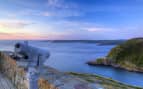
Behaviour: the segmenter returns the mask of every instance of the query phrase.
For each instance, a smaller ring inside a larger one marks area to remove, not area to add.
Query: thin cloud
[[[0,27],[5,28],[24,28],[24,27],[29,25],[32,24],[34,24],[26,21],[16,20],[7,20],[5,21],[0,21]]]
[[[87,31],[92,32],[104,31],[102,30],[104,29],[99,28],[88,28]]]
[[[8,33],[0,32],[0,40],[3,39],[1,40],[12,39],[43,39],[47,38],[47,36],[39,35],[41,34],[31,33]]]
[[[77,5],[74,3],[69,3],[68,1],[68,3],[64,0],[48,0],[48,5],[54,8],[59,8],[68,9],[73,8],[77,8]]]
[[[44,2],[39,3],[38,1],[33,2],[33,3],[27,0],[26,1],[16,0],[17,1],[16,4],[17,2],[16,6],[17,5],[22,9],[14,10],[10,10],[10,11],[6,9],[1,9],[0,10],[2,10],[3,14],[2,12],[3,15],[11,18],[15,18],[23,16],[48,16],[53,17],[51,16],[58,17],[64,17],[79,16],[83,13],[79,12],[78,5],[75,4],[77,3],[72,2],[68,2],[65,0],[47,0]],[[26,7],[27,8],[22,8],[22,6]],[[41,4],[41,3],[42,3],[42,7]],[[29,4],[28,6],[26,5]],[[34,7],[33,5],[34,3]],[[15,6],[15,3],[14,4]]]
[[[46,16],[52,16],[52,14],[48,12],[44,12],[39,15]]]
[[[111,29],[103,27],[93,27],[89,28],[87,28],[85,29],[89,32],[100,32],[111,31]]]
[[[0,31],[0,36],[2,36],[11,35],[9,33],[1,32]]]

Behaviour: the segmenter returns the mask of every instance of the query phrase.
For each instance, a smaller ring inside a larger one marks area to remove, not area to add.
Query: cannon
[[[15,56],[20,56],[20,59],[23,59],[20,61],[26,61],[28,64],[28,66],[36,66],[34,67],[38,66],[36,67],[43,66],[43,64],[46,60],[47,59],[49,58],[50,54],[49,52],[43,49],[38,48],[28,44],[28,42],[25,42],[21,43],[23,42],[19,43],[21,42],[15,44]]]
[[[29,45],[27,41],[23,42],[24,43],[20,42],[15,44],[15,50],[14,48],[15,52],[14,53],[17,58],[17,55],[20,60],[17,61],[17,65],[20,67],[24,67],[24,68],[28,69],[27,74],[27,78],[29,82],[28,85],[29,83],[28,89],[39,89],[38,86],[38,81],[40,73],[40,69],[41,70],[43,65],[47,58],[49,58],[50,55],[48,51],[35,47],[31,45]]]

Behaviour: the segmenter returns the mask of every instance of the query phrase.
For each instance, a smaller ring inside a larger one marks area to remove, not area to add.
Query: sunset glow
[[[76,39],[74,40],[83,39],[87,39],[91,40],[100,39],[127,39],[135,37],[141,37],[143,33],[142,25],[143,17],[143,1],[141,0],[117,0],[119,1],[111,0],[69,0],[68,2],[65,0],[11,0],[1,0],[0,3],[0,39],[68,39]]]

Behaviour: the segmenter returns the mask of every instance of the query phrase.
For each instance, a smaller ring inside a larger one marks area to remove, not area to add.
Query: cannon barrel
[[[46,60],[47,59],[49,58],[50,54],[48,51],[40,48],[38,48],[28,44],[27,42],[23,43],[22,42],[20,43],[16,43],[15,46],[15,52],[17,56],[18,54],[23,56],[24,58],[25,59],[29,62],[37,66],[43,65],[43,64]]]

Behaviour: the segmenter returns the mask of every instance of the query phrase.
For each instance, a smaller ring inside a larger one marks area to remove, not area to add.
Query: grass
[[[120,64],[123,63],[123,65],[125,61],[129,61],[131,65],[132,64],[133,64],[137,66],[138,67],[143,67],[143,38],[136,38],[129,40],[126,42],[122,44],[117,46],[111,50],[107,56],[107,58],[108,58],[112,59],[116,61],[116,63]]]
[[[91,83],[96,83],[102,86],[106,89],[143,89],[143,88],[138,87],[134,86],[127,85],[119,82],[111,79],[112,78],[106,78],[96,75],[88,74],[84,74],[71,72],[69,74],[73,76],[75,76],[79,78],[83,79],[88,82]]]
[[[112,49],[111,50],[105,58],[98,58],[97,60],[90,62],[87,63],[90,65],[98,65],[96,64],[110,65],[115,66],[113,67],[118,66],[120,68],[126,69],[126,70],[130,71],[143,72],[143,38],[135,38],[130,40],[129,40],[125,42],[124,43],[117,46]]]

